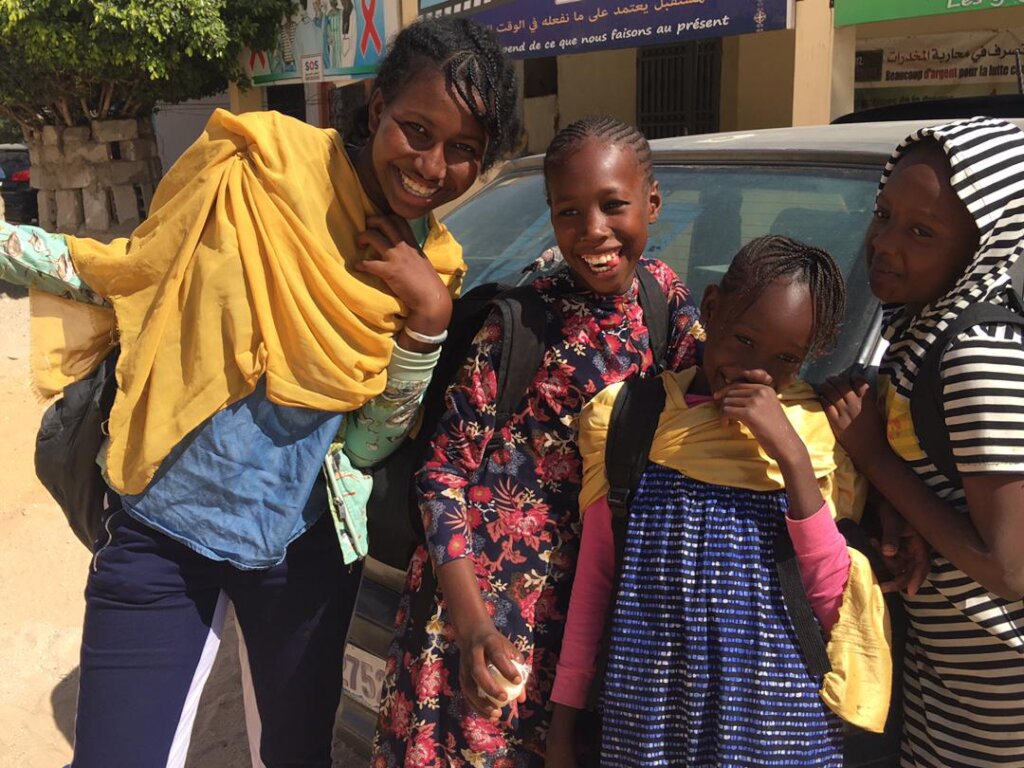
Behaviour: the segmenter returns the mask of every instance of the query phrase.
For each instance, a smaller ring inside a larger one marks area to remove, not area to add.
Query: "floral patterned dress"
[[[502,333],[499,317],[492,314],[476,336],[468,358],[447,393],[447,408],[431,444],[430,458],[416,477],[428,543],[414,554],[396,621],[396,635],[388,660],[372,763],[375,768],[454,766],[509,768],[542,765],[550,710],[549,703],[575,569],[581,530],[578,506],[582,464],[577,445],[577,420],[582,407],[603,387],[656,367],[637,297],[637,284],[623,296],[603,296],[580,289],[568,269],[534,281],[546,305],[546,350],[542,366],[510,421],[495,434],[495,368],[500,358]],[[484,601],[497,628],[517,647],[531,668],[524,703],[518,705],[518,715],[496,724],[472,712],[459,690],[458,648],[442,594],[437,590],[426,631],[412,626],[412,603],[429,557],[437,566],[463,557],[472,557]],[[695,363],[696,341],[702,335],[697,310],[676,274],[660,261],[643,260],[670,299],[670,333],[666,364],[677,371]]]

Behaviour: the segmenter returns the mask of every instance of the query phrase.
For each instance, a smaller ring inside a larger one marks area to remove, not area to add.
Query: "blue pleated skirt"
[[[698,482],[665,467],[649,464],[633,501],[619,590],[610,635],[611,651],[604,684],[602,766],[684,766],[688,768],[717,768],[721,766],[768,766],[842,768],[842,730],[840,720],[826,708],[818,693],[822,681],[809,674],[786,612],[774,563],[774,540],[784,525],[785,492],[756,492]]]

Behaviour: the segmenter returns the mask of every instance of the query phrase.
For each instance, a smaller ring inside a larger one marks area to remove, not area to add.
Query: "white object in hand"
[[[488,669],[496,683],[502,688],[507,695],[507,699],[503,701],[486,693],[482,687],[478,686],[478,694],[488,699],[498,706],[503,706],[517,699],[525,687],[530,669],[528,665],[513,661],[514,665],[520,674],[521,682],[517,684],[510,681],[492,664],[488,664]]]

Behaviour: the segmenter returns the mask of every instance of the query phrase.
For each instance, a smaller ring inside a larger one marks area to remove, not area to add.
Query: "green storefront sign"
[[[1024,0],[834,0],[835,26],[843,26],[965,11],[994,9],[995,8],[1024,8]]]

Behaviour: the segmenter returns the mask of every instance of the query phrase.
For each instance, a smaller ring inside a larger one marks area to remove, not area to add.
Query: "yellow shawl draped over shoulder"
[[[837,622],[831,630],[827,648],[832,670],[825,675],[820,693],[827,706],[845,720],[872,732],[882,732],[889,706],[892,673],[889,622],[882,593],[865,555],[850,548],[851,566]],[[701,482],[760,491],[784,489],[782,472],[745,426],[738,424],[721,425],[718,406],[712,402],[690,407],[683,399],[695,376],[695,367],[682,372],[661,374],[667,397],[651,449],[650,460]],[[785,414],[806,445],[821,492],[835,518],[861,519],[867,486],[854,469],[851,461],[836,441],[812,387],[801,381],[778,393]],[[621,382],[601,391],[584,409],[580,418],[579,444],[583,460],[583,482],[580,498],[581,511],[608,493],[604,456],[608,425]]]
[[[355,271],[352,266],[370,255],[355,243],[367,216],[377,212],[362,189],[338,134],[269,111],[234,115],[218,109],[197,142],[178,160],[157,188],[148,218],[129,237],[108,244],[68,237],[72,259],[85,284],[112,302],[122,351],[117,368],[119,388],[110,419],[107,471],[114,489],[128,494],[142,492],[169,451],[187,434],[220,409],[248,395],[265,374],[268,396],[274,403],[338,412],[352,411],[383,390],[394,334],[399,331],[407,309],[374,277]],[[466,269],[460,247],[445,228],[433,222],[423,251],[454,294]]]

